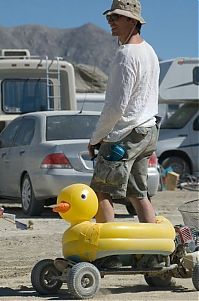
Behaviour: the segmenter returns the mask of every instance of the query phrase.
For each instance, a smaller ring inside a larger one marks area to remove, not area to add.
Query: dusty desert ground
[[[37,261],[47,258],[54,258],[62,256],[61,251],[61,240],[62,234],[68,225],[47,207],[41,218],[27,218],[22,214],[19,204],[6,203],[0,201],[0,206],[3,205],[6,212],[16,214],[17,220],[28,224],[30,219],[33,223],[33,229],[23,230],[16,229],[15,225],[0,218],[0,301],[7,300],[14,300],[19,301],[24,300],[74,300],[69,294],[67,290],[67,285],[63,286],[58,295],[42,297],[35,292],[31,285],[30,277],[31,269]],[[199,294],[193,287],[191,279],[176,279],[176,285],[168,289],[162,288],[151,288],[146,284],[142,275],[130,276],[114,276],[112,275],[103,277],[100,292],[92,300],[119,300],[158,301],[162,300],[167,301],[178,300],[195,301],[199,299]],[[159,192],[152,200],[153,205],[158,212],[171,220],[173,224],[183,223],[178,207],[185,202],[198,198],[198,193],[185,190],[165,191]],[[116,220],[121,221],[130,221],[135,222],[137,218],[131,219],[123,205],[115,204]]]

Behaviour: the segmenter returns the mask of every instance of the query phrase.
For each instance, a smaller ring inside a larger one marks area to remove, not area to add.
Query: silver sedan
[[[93,171],[93,163],[88,154],[87,147],[89,139],[97,121],[100,113],[96,112],[53,111],[43,112],[28,113],[13,120],[0,134],[0,198],[7,198],[20,199],[24,213],[28,215],[39,215],[43,212],[44,205],[54,203],[57,195],[61,189],[74,183],[82,183],[89,184]],[[156,157],[154,154],[150,159],[148,173],[149,194],[154,195],[157,191],[159,180]]]

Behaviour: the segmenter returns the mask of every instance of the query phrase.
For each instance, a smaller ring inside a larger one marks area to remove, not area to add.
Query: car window
[[[57,116],[48,116],[46,122],[46,141],[57,140],[80,139],[90,139],[91,136],[96,124],[99,117],[98,115],[61,115]]]
[[[171,117],[163,121],[161,128],[166,129],[179,129],[184,127],[195,114],[197,112],[198,108],[196,105],[192,104],[186,104],[184,105],[178,109],[177,110],[174,114],[171,115]]]
[[[14,140],[14,144],[15,146],[24,145],[29,145],[31,142],[34,134],[35,126],[35,120],[32,118],[24,118],[22,124],[22,125],[17,133],[15,138]]]
[[[14,146],[13,145],[14,138],[18,130],[22,123],[22,119],[18,119],[9,124],[2,132],[0,136],[0,147],[3,148]]]

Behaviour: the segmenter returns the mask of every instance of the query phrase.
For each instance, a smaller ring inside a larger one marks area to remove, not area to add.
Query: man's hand
[[[3,218],[4,208],[0,208],[0,218]]]

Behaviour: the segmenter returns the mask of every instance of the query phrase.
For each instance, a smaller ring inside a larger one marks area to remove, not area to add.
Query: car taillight
[[[65,155],[63,154],[65,153],[52,153],[54,154],[50,154],[45,157],[41,164],[41,168],[47,168],[45,169],[52,168],[60,168],[71,169],[72,167],[69,161]]]
[[[157,167],[157,157],[155,153],[154,153],[149,157],[148,162],[148,167]]]

